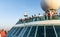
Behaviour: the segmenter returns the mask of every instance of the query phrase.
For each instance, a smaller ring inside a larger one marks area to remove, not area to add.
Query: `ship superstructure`
[[[8,33],[6,37],[60,37],[60,16],[58,16],[58,19],[52,20],[54,19],[47,20],[49,19],[45,20],[44,17],[45,16],[38,17],[40,16],[35,16],[33,17],[26,18],[22,19],[19,19],[19,20],[14,27],[12,27],[10,31]]]
[[[32,17],[28,17],[27,13],[24,14],[25,18],[21,19],[19,19],[19,20],[14,27],[12,27],[10,31],[7,33],[6,37],[60,37],[60,15],[58,15],[57,10],[60,6],[60,1],[59,3],[60,0],[42,0],[41,2],[41,6],[42,8],[45,12],[43,16],[40,16],[40,13],[38,16],[34,15],[34,17],[32,14]]]

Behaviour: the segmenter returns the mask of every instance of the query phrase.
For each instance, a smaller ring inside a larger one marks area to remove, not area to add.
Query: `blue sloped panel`
[[[46,37],[56,37],[53,27],[54,26],[46,26]]]
[[[22,27],[19,27],[17,31],[15,32],[14,36],[16,36],[18,34]]]
[[[53,26],[26,26],[24,27],[12,27],[12,29],[7,33],[6,37],[28,37],[26,36],[31,37],[36,37],[34,36],[39,37],[56,37],[56,34],[57,34],[58,37],[60,37],[60,26],[54,26],[55,27],[55,30],[54,32],[54,29]],[[44,34],[46,31],[46,35]],[[57,32],[55,33],[55,31]]]
[[[58,37],[60,37],[60,26],[55,26],[55,27]]]
[[[33,26],[28,37],[34,37],[35,36],[36,26]]]
[[[15,31],[10,35],[13,36],[14,36],[17,31],[18,31],[20,27],[17,27]]]
[[[15,27],[14,27],[7,33],[6,37],[9,37],[15,29]]]
[[[27,28],[28,27],[24,27],[20,33],[19,32],[18,37],[22,37]]]
[[[23,37],[27,37],[27,35],[31,27],[29,27],[31,26],[27,27],[27,29],[24,35],[23,36]]]
[[[18,36],[22,30],[23,28],[22,26],[21,29],[17,32],[16,36]]]
[[[36,37],[44,37],[44,26],[38,26],[38,27],[37,31],[38,29]]]

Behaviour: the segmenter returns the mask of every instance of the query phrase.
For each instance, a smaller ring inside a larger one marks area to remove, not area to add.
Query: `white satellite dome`
[[[58,9],[60,5],[60,0],[46,0],[46,3],[50,9]]]
[[[58,9],[60,6],[60,0],[42,0],[41,5],[43,10],[45,11],[47,9]]]

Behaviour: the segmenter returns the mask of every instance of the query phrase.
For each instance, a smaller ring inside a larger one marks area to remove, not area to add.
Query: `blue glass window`
[[[23,36],[23,37],[27,37],[27,35],[31,27],[27,27],[27,29],[24,35]]]
[[[19,27],[16,27],[16,29],[13,33],[12,35],[14,35],[19,29]]]
[[[9,37],[16,28],[15,27],[11,27],[13,28],[8,32],[6,37]]]
[[[23,28],[22,26],[21,28],[17,34],[15,35],[18,36]]]
[[[38,29],[36,37],[44,37],[44,26],[38,26]]]
[[[55,26],[56,31],[58,35],[58,37],[60,37],[60,26]]]
[[[36,29],[36,26],[33,26],[30,32],[30,35],[27,37],[34,37]]]
[[[46,37],[56,37],[53,27],[54,26],[46,26]]]

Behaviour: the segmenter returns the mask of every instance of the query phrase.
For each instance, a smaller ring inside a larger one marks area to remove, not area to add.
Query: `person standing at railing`
[[[51,15],[49,10],[47,10],[48,21],[49,19],[50,21],[50,17]]]
[[[47,13],[42,14],[44,15],[46,21],[47,17]]]
[[[58,14],[57,13],[53,13],[52,15],[52,19],[58,19]]]
[[[48,20],[50,20],[50,12],[48,12]]]
[[[1,37],[1,30],[0,32],[0,37]]]
[[[42,15],[39,13],[38,15],[40,21],[41,19]]]

